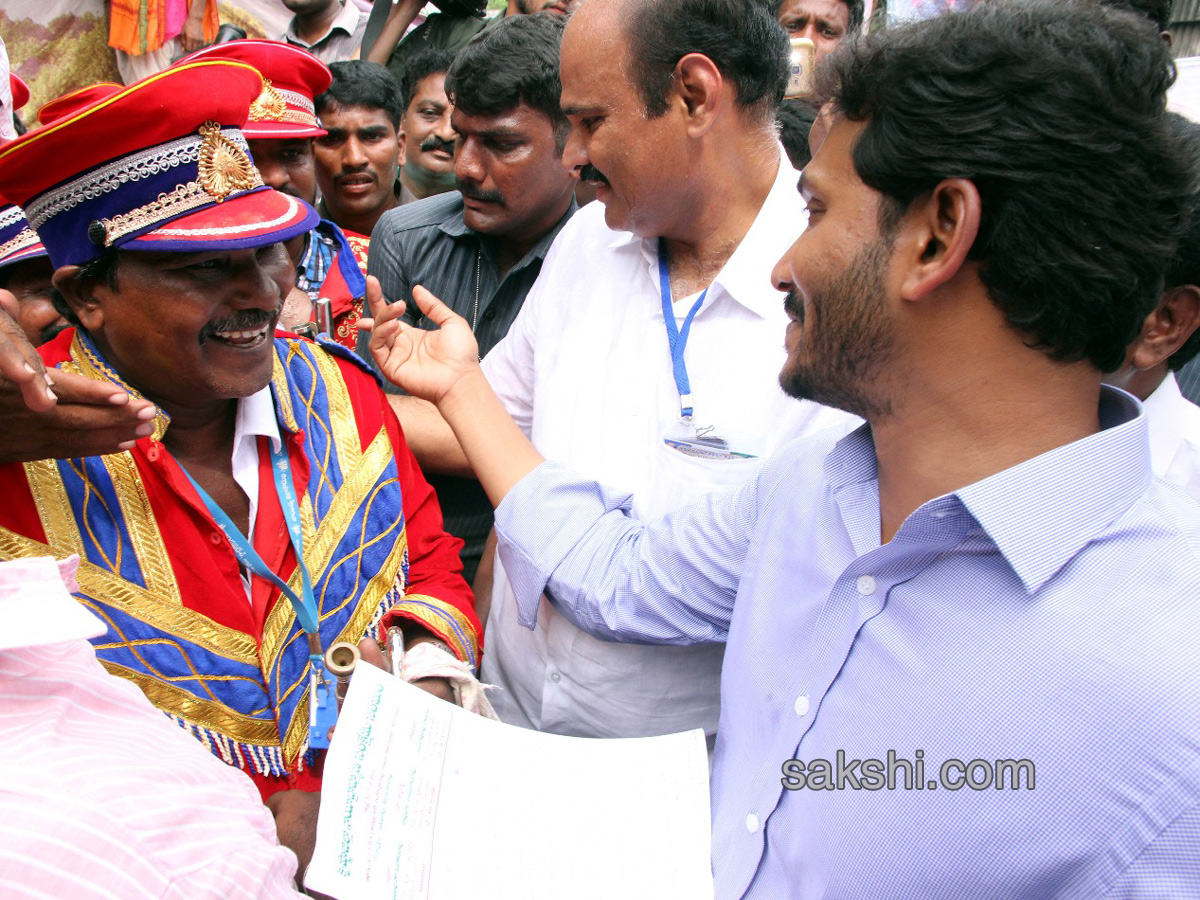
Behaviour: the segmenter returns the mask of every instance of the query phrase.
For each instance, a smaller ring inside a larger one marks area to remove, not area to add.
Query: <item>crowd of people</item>
[[[722,897],[1200,897],[1200,263],[1200,125],[1166,109],[1174,75],[1165,5],[1134,0],[990,0],[925,21],[868,29],[861,0],[519,0],[489,18],[474,0],[378,3],[284,0],[295,16],[278,40],[219,39],[214,0],[112,4],[125,84],[91,84],[42,106],[0,151],[0,541],[0,892],[17,896],[295,897],[313,849],[325,751],[312,732],[322,651],[345,640],[386,666],[380,643],[399,629],[405,678],[441,698],[527,729],[594,738],[632,738],[702,728],[710,741],[714,893]],[[783,101],[793,60],[789,37],[810,41],[817,67],[812,95]],[[976,773],[1008,767],[1025,778],[983,786]],[[4,118],[29,96],[13,75]]]

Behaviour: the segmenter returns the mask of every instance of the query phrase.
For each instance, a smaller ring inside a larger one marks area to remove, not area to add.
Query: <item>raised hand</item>
[[[382,374],[409,393],[437,405],[462,377],[478,368],[478,345],[466,320],[457,315],[430,292],[419,286],[413,289],[413,297],[424,316],[439,327],[432,331],[415,327],[399,319],[406,307],[403,301],[388,305],[384,302],[378,280],[370,275],[367,280],[367,301],[373,318],[360,322],[360,328],[371,328],[370,351]]]
[[[0,463],[22,462],[46,458],[80,457],[106,454],[129,448],[135,440],[153,432],[154,405],[144,400],[134,400],[130,395],[108,383],[57,370],[47,373],[37,352],[29,343],[15,319],[17,301],[8,292],[0,291],[0,416],[4,423],[4,439],[0,443]]]

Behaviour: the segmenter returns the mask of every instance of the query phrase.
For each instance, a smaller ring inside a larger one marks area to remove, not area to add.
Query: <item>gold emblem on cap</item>
[[[217,123],[209,121],[199,129],[202,139],[199,150],[198,169],[198,179],[201,186],[206,192],[220,202],[235,191],[248,190],[256,186],[255,170],[249,156],[239,147],[221,133],[221,128]]]
[[[249,117],[251,121],[271,120],[276,121],[282,119],[287,109],[286,100],[275,90],[269,79],[263,79],[263,90],[250,106]]]

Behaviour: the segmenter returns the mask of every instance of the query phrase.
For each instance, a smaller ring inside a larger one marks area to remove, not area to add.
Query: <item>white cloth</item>
[[[257,436],[264,436],[270,438],[273,449],[278,450],[283,443],[276,416],[271,390],[269,386],[239,401],[235,424],[232,458],[232,476],[249,500],[249,533],[247,537],[252,541],[259,491],[259,462]]]
[[[1200,501],[1200,407],[1190,402],[1181,394],[1174,373],[1168,373],[1167,377],[1143,404],[1148,420],[1151,451],[1151,463],[1154,474],[1181,487],[1196,499]]]
[[[1200,122],[1200,57],[1186,57],[1175,60],[1177,75],[1176,79],[1168,91],[1167,98],[1168,109],[1194,121]]]
[[[749,232],[716,278],[692,324],[685,355],[697,420],[711,425],[737,449],[752,447],[760,459],[715,462],[686,456],[662,443],[664,432],[678,420],[679,406],[660,298],[656,242],[606,228],[599,202],[582,208],[559,234],[523,307],[507,336],[483,359],[483,370],[504,404],[543,455],[615,488],[634,493],[634,515],[653,519],[704,493],[733,488],[754,472],[775,447],[795,437],[838,425],[847,430],[859,421],[841,412],[787,398],[778,386],[786,322],[781,295],[770,285],[770,270],[806,225],[806,208],[796,189],[798,175],[780,151],[781,165],[772,188]],[[506,575],[497,560],[482,677],[503,689],[490,696],[502,721],[555,733],[600,737],[647,736],[698,727],[716,733],[722,646],[656,647],[604,642],[584,634],[542,599],[536,631],[521,628]],[[677,302],[674,307],[680,324],[691,302]]]
[[[0,586],[19,589],[19,599],[6,590],[5,605],[23,601],[42,614],[27,620],[13,648],[0,651],[0,879],[0,897],[89,897],[128,900],[182,900],[186,898],[300,898],[293,885],[296,857],[277,842],[273,820],[246,775],[222,763],[154,708],[133,683],[104,672],[88,642],[57,620],[65,604],[77,602],[64,593],[52,559],[0,562]],[[44,568],[30,573],[31,562]]]

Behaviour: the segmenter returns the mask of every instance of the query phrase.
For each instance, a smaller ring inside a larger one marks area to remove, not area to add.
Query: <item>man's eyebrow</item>
[[[590,113],[595,113],[599,112],[599,108],[594,106],[577,106],[563,107],[562,111],[565,117],[577,117],[584,116]]]
[[[365,136],[372,136],[385,135],[389,130],[386,126],[380,125],[371,125],[358,128],[358,134]],[[341,129],[336,129],[341,134]],[[332,133],[335,129],[329,129]]]

